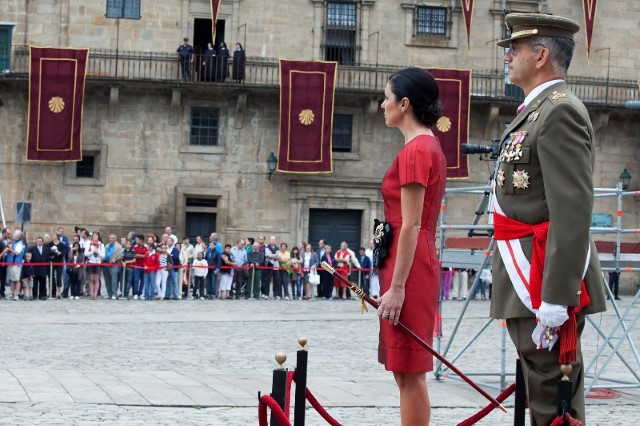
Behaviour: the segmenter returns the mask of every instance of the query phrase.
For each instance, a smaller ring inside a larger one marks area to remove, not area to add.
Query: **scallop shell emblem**
[[[308,109],[305,109],[300,112],[298,119],[299,118],[300,123],[306,126],[310,125],[313,123],[314,119],[314,114],[312,110]]]
[[[443,116],[438,119],[436,126],[438,130],[444,133],[448,132],[451,128],[452,124],[450,119],[445,116]]]
[[[54,113],[59,113],[63,111],[65,106],[64,100],[60,97],[55,96],[51,98],[48,103],[49,109]]]

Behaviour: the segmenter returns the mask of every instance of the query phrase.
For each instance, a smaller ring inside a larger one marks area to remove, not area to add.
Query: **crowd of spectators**
[[[105,241],[99,231],[89,232],[86,228],[75,227],[73,235],[67,236],[63,227],[58,227],[55,232],[38,235],[32,243],[18,230],[3,229],[0,244],[0,298],[15,300],[77,299],[83,298],[94,300],[98,298],[143,300],[216,299],[307,300],[318,299],[345,300],[351,298],[349,290],[321,266],[322,261],[330,264],[335,270],[357,284],[369,295],[377,297],[380,293],[377,274],[371,267],[372,247],[360,247],[357,254],[343,241],[335,252],[324,240],[320,240],[317,247],[300,241],[291,248],[286,242],[278,242],[277,236],[240,239],[233,244],[222,244],[217,233],[211,233],[206,242],[202,236],[197,236],[193,245],[188,237],[179,240],[170,227],[166,227],[162,235],[151,233],[144,235],[133,232],[119,238],[115,233],[107,234]]]

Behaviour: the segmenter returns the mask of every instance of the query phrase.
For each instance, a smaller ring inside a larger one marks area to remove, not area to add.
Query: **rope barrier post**
[[[255,264],[252,264],[251,267],[252,271],[251,276],[251,288],[250,292],[249,297],[252,298],[254,294],[254,289],[255,275],[256,271]]]
[[[275,355],[275,359],[278,364],[278,368],[273,371],[272,389],[271,396],[283,410],[285,409],[286,399],[287,375],[287,370],[283,367],[287,357],[284,352],[279,352]],[[280,426],[278,421],[272,410],[270,422],[270,426]]]
[[[191,262],[188,267],[188,273],[187,286],[187,290],[186,299],[189,299],[191,291],[191,285],[193,277],[193,265]]]
[[[307,341],[306,337],[301,337],[297,340],[301,347],[301,349],[297,351],[297,362],[295,370],[295,383],[296,381],[295,398],[294,423],[297,426],[305,426],[305,421],[307,376],[308,354],[306,348]]]
[[[514,426],[525,426],[526,393],[524,378],[521,364],[519,358],[516,361],[515,395],[514,412]]]
[[[53,263],[51,260],[49,263],[50,270],[49,273],[49,280],[47,288],[47,290],[49,294],[49,298],[54,298],[53,293]],[[45,296],[46,298],[46,293]]]
[[[563,417],[565,413],[571,413],[571,405],[573,393],[573,383],[568,376],[571,372],[572,368],[571,364],[562,364],[560,368],[563,376],[558,383],[557,386],[558,403],[557,408],[557,415]]]
[[[127,270],[126,265],[122,264],[122,280],[121,284],[122,286],[121,293],[121,297],[123,298],[127,298],[128,295],[129,294],[125,295],[126,285],[126,280]]]

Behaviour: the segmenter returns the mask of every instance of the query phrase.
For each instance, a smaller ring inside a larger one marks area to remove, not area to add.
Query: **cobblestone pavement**
[[[276,366],[273,355],[281,350],[288,354],[287,368],[294,369],[298,336],[308,337],[309,364],[308,387],[332,416],[345,425],[376,425],[399,424],[397,390],[390,375],[377,362],[377,319],[373,311],[360,315],[356,301],[124,301],[52,300],[44,302],[0,301],[0,355],[0,425],[257,425],[257,393],[270,393],[272,371]],[[499,322],[488,320],[488,301],[470,301],[454,336],[452,330],[466,304],[449,300],[443,304],[443,335],[440,352],[451,342],[447,357],[485,386],[490,394],[499,394],[503,357],[505,361],[505,385],[513,381],[515,353]],[[605,377],[635,383],[633,387],[617,384],[615,390],[595,389],[587,400],[589,425],[631,424],[640,407],[640,379],[634,376],[640,368],[628,342],[614,339],[612,345],[620,344],[619,352],[632,369],[628,369],[615,355],[604,371]],[[464,383],[443,373],[438,380],[430,373],[429,386],[433,406],[432,425],[455,425],[485,406],[485,400]],[[605,339],[588,323],[582,340],[587,365]],[[591,317],[606,336],[618,321],[612,308],[607,313]],[[492,413],[477,425],[513,425],[511,414]],[[606,348],[589,371],[601,371],[612,351]],[[307,408],[307,425],[326,424],[311,408]],[[640,303],[628,313],[631,320],[640,312]],[[623,311],[633,299],[626,296],[619,307]],[[630,333],[637,337],[639,324]],[[504,405],[512,408],[512,397]]]

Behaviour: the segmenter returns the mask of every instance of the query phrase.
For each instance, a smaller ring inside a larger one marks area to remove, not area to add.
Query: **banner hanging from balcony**
[[[461,154],[461,145],[467,143],[469,130],[470,92],[471,70],[453,69],[441,69],[427,68],[437,81],[440,93],[440,99],[443,106],[443,114],[433,129],[435,135],[439,138],[445,155],[447,166],[447,178],[468,178],[468,157]]]
[[[90,49],[51,48],[42,48],[30,46],[29,102],[28,109],[27,161],[78,161],[82,159],[82,142],[81,138],[86,65]]]
[[[211,41],[215,49],[217,47],[215,42],[216,30],[216,26],[218,13],[220,2],[220,0],[211,0],[211,5],[212,27],[212,39]]]
[[[597,0],[583,0],[583,8],[584,10],[586,37],[587,54],[589,57],[593,29],[595,22],[595,16],[596,12]]]
[[[474,0],[461,0],[461,4],[465,23],[466,27],[467,37],[467,42],[468,50],[470,50],[470,37],[471,27],[473,8],[473,4]]]
[[[280,59],[280,113],[278,171],[296,173],[332,173],[332,143],[333,103],[337,63],[321,61],[291,61]]]

